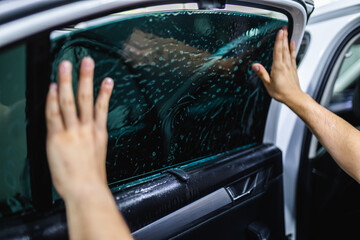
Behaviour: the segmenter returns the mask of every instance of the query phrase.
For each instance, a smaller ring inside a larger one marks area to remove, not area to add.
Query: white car
[[[277,123],[271,125],[277,127],[267,141],[273,143],[283,151],[284,171],[284,190],[286,225],[286,232],[295,236],[299,239],[346,239],[357,238],[356,229],[359,223],[359,210],[360,190],[359,185],[338,167],[301,120],[285,106],[274,102],[272,106],[274,114],[278,116]],[[302,89],[323,105],[349,122],[356,127],[360,126],[359,86],[360,70],[360,2],[356,0],[348,0],[346,1],[338,1],[315,9],[309,20],[298,56],[298,73]],[[329,125],[329,131],[333,130]]]
[[[176,1],[131,1],[109,0],[67,1],[0,1],[0,218],[0,239],[59,239],[67,237],[66,222],[63,203],[52,186],[46,160],[44,108],[45,98],[50,81],[56,81],[58,63],[64,59],[72,60],[74,67],[73,77],[77,80],[77,68],[82,57],[90,55],[96,60],[95,81],[95,95],[102,79],[108,75],[116,81],[110,105],[108,125],[109,139],[107,162],[108,182],[118,205],[136,239],[327,239],[342,236],[356,238],[356,227],[351,227],[358,222],[356,203],[336,202],[337,199],[353,200],[356,195],[353,191],[345,198],[347,186],[358,187],[352,180],[340,171],[299,119],[284,106],[270,100],[261,82],[251,70],[251,63],[260,62],[270,71],[272,60],[272,50],[277,31],[287,24],[291,38],[296,41],[300,59],[299,74],[302,88],[320,102],[339,114],[352,114],[350,97],[357,87],[358,60],[359,4],[355,1],[344,1],[334,7],[319,8],[311,18],[302,44],[306,24],[314,7],[312,0]],[[347,210],[351,205],[353,212]]]

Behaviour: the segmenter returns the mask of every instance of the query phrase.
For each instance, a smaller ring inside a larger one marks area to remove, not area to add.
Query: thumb
[[[266,69],[260,64],[258,63],[256,63],[252,65],[252,68],[253,70],[257,75],[264,83],[267,82],[265,83],[270,83],[270,77]]]

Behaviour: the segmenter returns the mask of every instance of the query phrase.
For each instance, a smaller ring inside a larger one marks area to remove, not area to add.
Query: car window
[[[0,217],[8,216],[31,207],[30,179],[29,170],[29,164],[27,160],[26,129],[27,122],[25,115],[26,102],[25,97],[26,69],[26,45],[21,45],[4,50],[0,52]]]
[[[299,67],[307,52],[308,48],[310,44],[310,39],[311,41],[310,34],[307,32],[305,32],[302,40],[301,43],[296,59],[296,63],[298,67]]]
[[[113,77],[115,84],[110,103],[107,127],[109,134],[107,165],[108,182],[113,183],[191,161],[210,158],[214,155],[254,145],[261,143],[270,99],[261,82],[251,70],[251,63],[260,62],[270,71],[272,60],[272,51],[277,31],[285,25],[287,21],[271,17],[249,13],[226,11],[212,11],[181,10],[175,11],[134,14],[118,14],[89,23],[85,28],[63,33],[52,39],[52,50],[54,58],[52,80],[56,82],[57,66],[62,59],[69,59],[78,68],[81,59],[86,56],[92,56],[96,63],[94,84],[96,95],[103,77]],[[72,76],[77,80],[77,73],[75,69]],[[74,82],[75,92],[78,85]]]
[[[350,45],[343,56],[340,67],[337,73],[331,98],[330,97],[329,109],[336,113],[340,113],[348,111],[356,116],[360,117],[357,106],[358,106],[358,102],[360,79],[360,37],[358,36],[356,40]],[[360,121],[356,124],[359,125]]]
[[[329,77],[328,81],[321,100],[321,104],[351,124],[356,127],[360,127],[360,35],[358,34],[349,41],[338,57]],[[309,152],[309,158],[312,159],[324,153],[326,151],[313,134],[312,137]]]

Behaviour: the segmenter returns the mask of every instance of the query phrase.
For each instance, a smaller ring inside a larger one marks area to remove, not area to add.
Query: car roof
[[[316,7],[315,10],[311,16],[309,20],[309,24],[312,24],[343,16],[348,15],[349,15],[360,12],[360,1],[358,0],[338,0],[336,1],[335,1],[319,7]]]
[[[81,0],[0,0],[0,24],[2,24],[16,19],[22,17],[26,16],[43,11],[59,6],[69,4],[76,2],[81,2]],[[306,7],[308,15],[313,11],[312,7],[314,4],[313,0],[292,0],[299,3]],[[109,0],[106,2],[133,2],[128,0],[127,1],[121,0]],[[197,0],[191,2],[209,2],[204,0]],[[86,0],[88,1],[92,1],[103,2],[98,0]],[[227,1],[221,0],[216,0],[223,3]],[[169,0],[168,3],[172,3],[174,1]],[[233,1],[228,1],[226,2],[230,3]],[[142,1],[145,2],[152,2],[150,1]],[[137,2],[142,2],[140,1],[134,1]]]
[[[114,13],[115,9],[129,10],[127,9],[146,7],[156,4],[165,4],[199,2],[205,2],[216,8],[221,3],[226,2],[223,0],[215,0],[211,1],[207,0],[111,0],[87,0],[85,1],[77,0],[4,0],[0,2],[0,48],[10,43],[14,43],[34,34],[39,32],[74,23],[76,21],[83,21],[92,16],[99,16]],[[242,1],[232,0],[225,1],[230,4],[247,4],[251,6],[262,6],[269,9],[280,9],[292,16],[294,22],[293,35],[293,40],[297,41],[302,38],[303,31],[307,21],[307,18],[313,7],[312,0],[244,0]],[[218,5],[211,5],[217,1]]]
[[[50,0],[52,1],[46,0],[2,0],[0,3],[0,24],[8,22],[24,16],[30,15],[38,12],[43,11],[62,5],[72,2],[68,0]]]

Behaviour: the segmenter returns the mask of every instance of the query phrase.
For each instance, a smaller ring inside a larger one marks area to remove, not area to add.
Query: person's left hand
[[[109,101],[113,87],[113,82],[109,77],[103,80],[94,108],[93,97],[93,83],[94,61],[88,57],[82,60],[80,70],[79,85],[77,94],[78,114],[76,109],[74,96],[72,86],[72,66],[70,62],[64,61],[59,65],[58,86],[54,83],[51,84],[47,98],[46,107],[47,137],[47,152],[49,165],[54,185],[59,194],[66,200],[80,194],[87,188],[99,188],[107,187],[105,163],[108,136],[106,126],[108,107]]]

